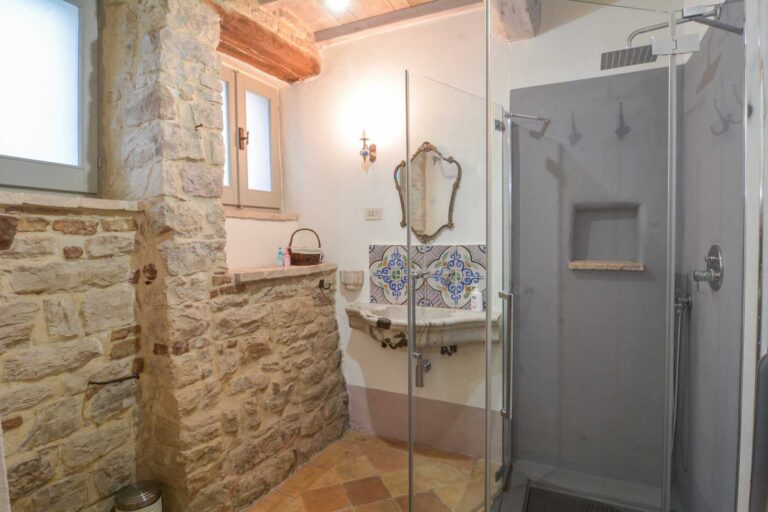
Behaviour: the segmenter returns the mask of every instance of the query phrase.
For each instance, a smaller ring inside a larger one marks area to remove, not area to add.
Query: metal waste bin
[[[142,481],[123,488],[115,495],[115,512],[139,511],[144,512],[162,512],[162,501],[160,483],[153,481]]]

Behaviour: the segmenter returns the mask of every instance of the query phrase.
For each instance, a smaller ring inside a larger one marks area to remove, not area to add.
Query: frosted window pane
[[[0,63],[5,73],[0,85],[0,155],[71,165],[79,165],[79,70],[80,66],[79,43],[79,8],[63,0],[0,0]]]
[[[222,106],[223,112],[223,120],[224,126],[223,133],[225,154],[223,184],[226,188],[231,185],[231,178],[230,155],[231,141],[229,109],[229,95],[228,82],[222,80],[223,92],[223,102]]]
[[[251,91],[246,91],[246,123],[249,134],[249,143],[247,147],[248,179],[248,189],[262,191],[272,191],[271,160],[270,113],[270,100]]]

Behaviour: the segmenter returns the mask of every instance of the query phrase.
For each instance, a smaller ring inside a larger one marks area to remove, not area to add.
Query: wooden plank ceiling
[[[261,0],[262,7],[267,10],[271,9],[282,8],[286,9],[296,16],[314,32],[316,32],[386,14],[403,9],[433,2],[435,0],[350,0],[347,9],[336,11],[328,7],[325,0],[277,0],[269,1]]]

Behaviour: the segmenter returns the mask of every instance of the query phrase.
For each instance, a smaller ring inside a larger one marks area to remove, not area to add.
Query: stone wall
[[[211,330],[210,288],[216,275],[227,272],[224,251],[224,216],[220,198],[224,158],[222,101],[217,48],[219,24],[216,14],[197,0],[105,0],[102,11],[102,140],[106,195],[123,199],[141,199],[145,215],[141,229],[145,236],[140,264],[156,269],[153,282],[140,281],[137,288],[138,320],[142,330],[141,356],[145,361],[145,374],[142,378],[142,412],[138,448],[137,471],[140,478],[158,479],[165,484],[165,500],[170,511],[196,510],[190,502],[199,488],[192,476],[211,447],[200,447],[190,435],[187,414],[190,402],[204,395],[210,405],[216,398],[215,356]]]
[[[0,207],[8,219],[17,219],[15,236],[9,248],[0,252],[0,406],[13,511],[108,511],[112,493],[135,478],[135,464],[138,381],[133,379],[106,385],[88,384],[127,376],[142,369],[137,355],[139,330],[134,309],[135,283],[141,274],[136,265],[138,212],[81,212],[76,215],[36,208]]]
[[[181,436],[175,431],[160,432],[167,442],[178,442],[183,453],[190,453],[189,493],[193,496],[187,509],[211,512],[240,510],[279,483],[296,467],[314,453],[342,435],[348,424],[346,389],[341,372],[338,327],[335,320],[334,289],[319,290],[319,278],[335,284],[335,269],[323,273],[306,276],[237,282],[238,276],[222,275],[216,281],[220,286],[211,291],[213,311],[213,386],[185,395],[181,408]]]
[[[348,422],[333,301],[335,290],[319,291],[316,276],[244,281],[226,268],[224,218],[221,199],[224,153],[218,53],[219,18],[199,0],[105,0],[100,3],[100,53],[102,190],[109,199],[136,200],[131,210],[112,213],[98,210],[99,200],[62,197],[43,200],[44,207],[6,208],[8,215],[0,218],[0,403],[14,511],[109,511],[114,490],[135,479],[158,479],[164,484],[165,510],[172,512],[233,511],[247,505],[275,485],[311,454],[342,434]],[[88,384],[134,374],[141,377],[110,384]],[[325,267],[324,279],[335,283],[335,270]]]
[[[136,258],[139,268],[152,268],[152,278],[137,282],[137,321],[142,331],[139,357],[145,362],[142,377],[136,468],[138,478],[158,479],[163,483],[166,509],[172,512],[230,511],[245,505],[278,482],[303,458],[340,434],[346,424],[346,412],[331,410],[345,399],[338,361],[336,325],[318,318],[313,328],[305,318],[285,315],[266,323],[262,311],[280,311],[256,285],[232,284],[224,253],[224,218],[221,199],[224,153],[218,53],[219,17],[199,0],[104,0],[101,25],[102,123],[105,194],[113,198],[140,200],[144,214],[141,221],[142,247]],[[306,364],[322,350],[311,347],[312,329],[318,328],[318,347],[332,339],[335,347],[323,349],[328,359],[316,364],[325,371],[324,382],[313,388],[297,376],[301,367],[286,367],[275,357],[286,356],[285,365]],[[291,300],[333,318],[333,306],[325,310],[314,305],[315,297],[293,282],[293,299],[284,290],[273,293],[285,310]],[[285,350],[271,336],[282,329],[304,339],[304,351]],[[316,432],[300,418],[299,410],[315,420],[325,412],[328,426]],[[240,318],[244,324],[227,333],[225,318]],[[294,404],[299,389],[317,402],[309,405],[306,396]],[[248,378],[258,379],[250,389]],[[259,358],[272,358],[271,366]]]

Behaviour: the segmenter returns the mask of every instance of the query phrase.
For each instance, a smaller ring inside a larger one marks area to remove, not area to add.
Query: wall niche
[[[603,203],[591,202],[574,204],[572,208],[571,237],[571,256],[568,269],[575,270],[629,271],[643,271],[644,267],[640,257],[640,224],[639,215],[640,207],[639,203],[617,202],[609,202]]]

